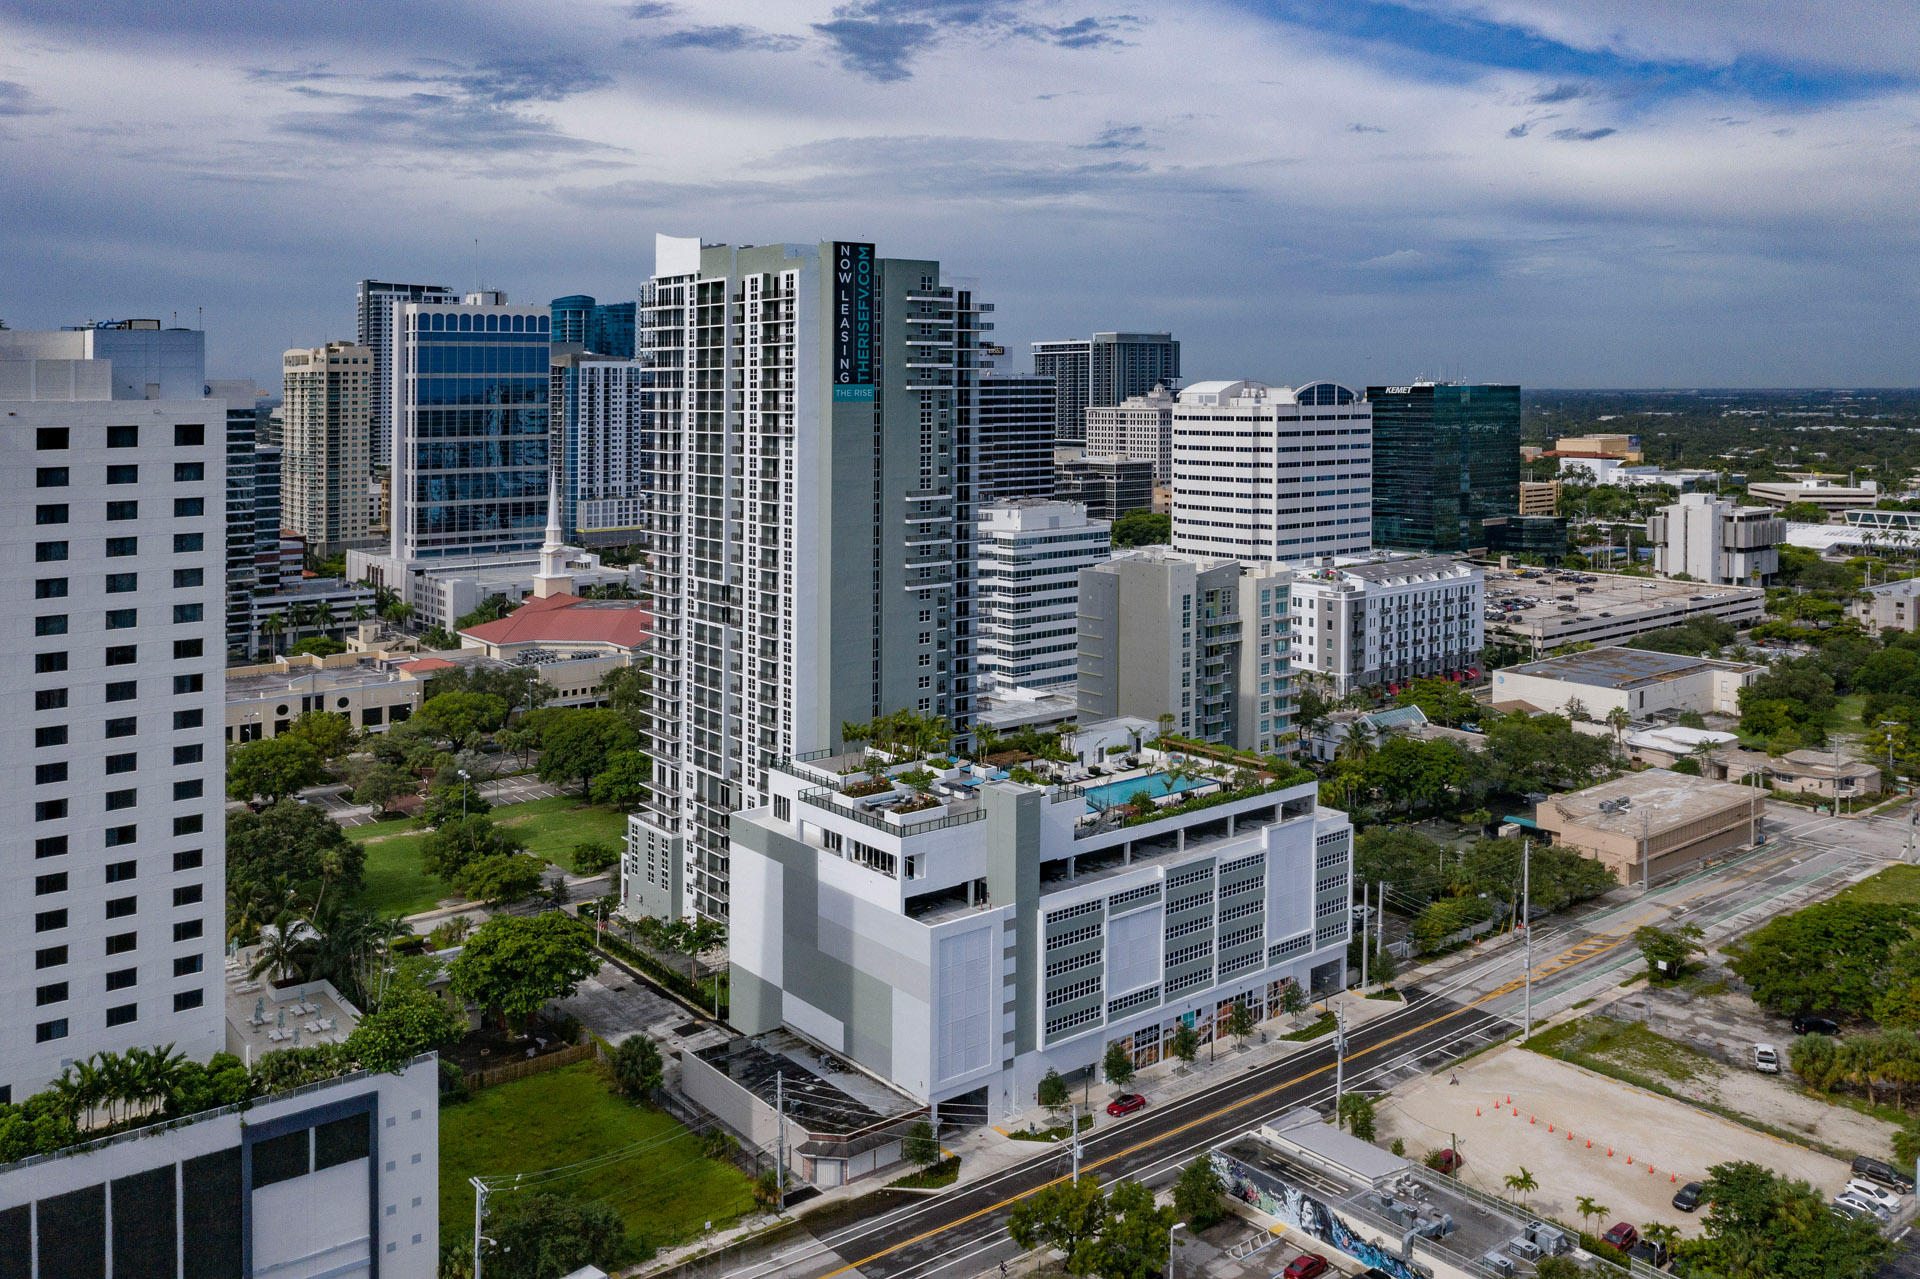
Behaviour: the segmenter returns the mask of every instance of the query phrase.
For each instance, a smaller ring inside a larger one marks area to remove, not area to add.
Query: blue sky
[[[0,0],[1,319],[29,328],[123,315],[205,315],[213,374],[276,380],[280,350],[351,334],[353,282],[365,275],[471,286],[476,270],[520,301],[578,292],[629,299],[650,269],[655,231],[740,241],[872,238],[884,253],[938,257],[993,299],[1010,369],[1027,368],[1026,342],[1102,329],[1173,328],[1190,377],[1399,381],[1424,373],[1555,386],[1915,384],[1920,218],[1920,6],[1751,0],[1184,0],[845,0],[665,0],[294,4],[203,0],[188,6]]]

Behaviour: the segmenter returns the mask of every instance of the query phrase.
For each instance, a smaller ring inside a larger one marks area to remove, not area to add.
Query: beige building
[[[1883,775],[1877,766],[1824,750],[1802,749],[1777,757],[1727,744],[1702,755],[1702,771],[1706,777],[1756,786],[1755,773],[1771,788],[1831,800],[1848,800],[1880,793]]]
[[[1753,501],[1778,510],[1797,504],[1811,504],[1826,512],[1830,521],[1835,514],[1849,510],[1873,508],[1881,496],[1875,481],[1863,481],[1857,485],[1837,483],[1831,478],[1810,476],[1795,482],[1765,482],[1749,484],[1746,495]]]
[[[1847,605],[1849,615],[1864,624],[1874,633],[1889,629],[1907,631],[1920,628],[1920,578],[1910,578],[1867,588],[1864,599],[1857,599]]]
[[[1627,434],[1598,434],[1578,437],[1563,437],[1556,440],[1554,451],[1562,456],[1610,458],[1632,463],[1640,463],[1644,457],[1639,436]]]
[[[278,736],[302,713],[318,710],[345,715],[354,728],[377,732],[409,718],[420,705],[427,680],[453,663],[399,651],[348,652],[323,658],[305,655],[282,657],[266,664],[229,668],[226,673],[225,740],[232,745]]]
[[[1556,515],[1561,488],[1560,481],[1520,481],[1517,514],[1523,516],[1543,515],[1548,516]]]
[[[1172,417],[1176,397],[1163,386],[1156,386],[1148,393],[1131,397],[1116,405],[1089,407],[1086,411],[1086,454],[1153,461],[1156,487],[1170,485],[1172,468]]]
[[[373,412],[373,354],[367,348],[336,340],[320,348],[288,350],[283,357],[284,378],[282,484],[282,523],[303,536],[322,557],[350,547],[369,545],[374,541],[369,499]]]
[[[1534,823],[1556,843],[1602,863],[1623,885],[1667,877],[1713,856],[1722,856],[1759,841],[1766,791],[1654,768],[1537,804]]]
[[[1492,702],[1497,706],[1519,703],[1533,710],[1563,713],[1576,701],[1589,719],[1602,720],[1615,707],[1625,709],[1635,723],[1661,713],[1685,712],[1739,714],[1738,693],[1765,672],[1766,666],[1619,647],[1605,647],[1494,671],[1492,679]]]

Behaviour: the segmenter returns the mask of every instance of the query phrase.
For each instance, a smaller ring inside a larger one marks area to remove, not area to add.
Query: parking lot
[[[564,793],[559,785],[542,781],[530,774],[486,780],[480,784],[480,793],[496,806],[508,805],[557,796]],[[377,819],[369,806],[355,804],[342,787],[322,787],[303,792],[298,799],[321,809],[341,827],[351,827],[370,824]]]

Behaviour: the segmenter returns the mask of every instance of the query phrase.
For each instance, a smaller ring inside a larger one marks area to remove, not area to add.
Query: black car
[[[1912,1177],[1882,1161],[1864,1156],[1856,1156],[1851,1166],[1853,1175],[1888,1187],[1902,1194],[1914,1193],[1915,1183]]]
[[[1797,1034],[1813,1034],[1829,1036],[1837,1036],[1840,1032],[1839,1026],[1833,1019],[1823,1016],[1811,1014],[1801,1014],[1793,1017],[1791,1023],[1793,1031]]]
[[[1672,1206],[1682,1211],[1693,1212],[1699,1207],[1703,1199],[1704,1189],[1702,1183],[1689,1181],[1672,1198]]]

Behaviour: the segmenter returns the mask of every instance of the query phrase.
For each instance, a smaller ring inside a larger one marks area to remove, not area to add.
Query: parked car
[[[1834,1200],[1836,1204],[1856,1207],[1881,1224],[1891,1223],[1892,1213],[1887,1209],[1851,1193],[1843,1193]]]
[[[1689,1181],[1672,1198],[1672,1206],[1682,1211],[1693,1212],[1701,1205],[1704,1195],[1704,1187],[1702,1183]]]
[[[1812,1014],[1801,1014],[1793,1017],[1791,1023],[1793,1031],[1797,1034],[1814,1034],[1830,1036],[1836,1036],[1841,1032],[1838,1023],[1829,1017]]]
[[[1602,1237],[1602,1241],[1624,1251],[1630,1248],[1639,1241],[1640,1236],[1637,1228],[1628,1222],[1616,1222]]]
[[[1829,1209],[1834,1215],[1851,1220],[1864,1220],[1877,1221],[1876,1215],[1864,1204],[1859,1201],[1842,1197],[1836,1199],[1829,1205]]]
[[[1779,1074],[1779,1057],[1775,1048],[1768,1044],[1754,1044],[1750,1050],[1750,1058],[1754,1069],[1762,1073]]]
[[[1902,1193],[1913,1193],[1916,1186],[1912,1177],[1882,1161],[1864,1156],[1856,1156],[1851,1167],[1852,1176],[1884,1185]]]
[[[1323,1255],[1315,1253],[1303,1253],[1289,1262],[1284,1271],[1284,1279],[1314,1279],[1328,1271],[1328,1261]]]
[[[1137,1094],[1123,1093],[1109,1102],[1106,1109],[1110,1116],[1119,1117],[1131,1114],[1145,1108],[1147,1101],[1143,1095]]]
[[[1856,1178],[1848,1181],[1842,1192],[1846,1196],[1858,1198],[1892,1212],[1897,1211],[1900,1207],[1902,1196],[1893,1190],[1863,1179]]]
[[[1450,1175],[1456,1172],[1463,1161],[1454,1149],[1446,1148],[1437,1151],[1434,1161],[1435,1171]]]
[[[1627,1251],[1630,1257],[1644,1262],[1657,1269],[1664,1268],[1669,1258],[1668,1250],[1665,1246],[1643,1238],[1631,1246]]]

